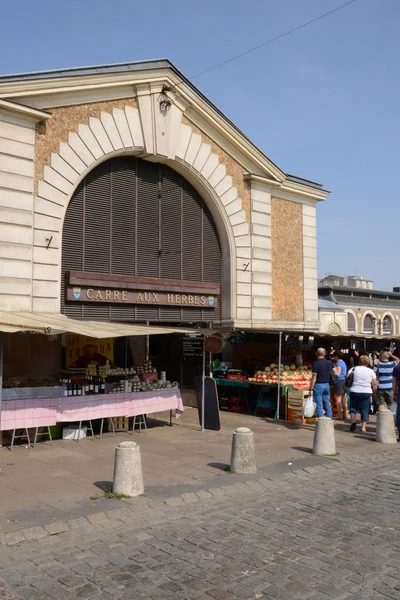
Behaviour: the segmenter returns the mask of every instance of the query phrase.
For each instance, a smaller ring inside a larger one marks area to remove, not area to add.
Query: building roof
[[[2,89],[7,83],[11,84],[21,82],[25,82],[64,78],[66,79],[77,77],[116,73],[123,73],[154,70],[169,69],[173,71],[185,84],[189,86],[215,111],[224,119],[277,169],[283,174],[286,179],[294,184],[302,185],[322,191],[326,194],[330,193],[323,189],[323,185],[313,181],[285,173],[268,157],[256,147],[250,139],[231,121],[187,78],[166,58],[149,60],[101,65],[58,69],[5,75],[0,75],[0,95],[7,99],[7,91]]]
[[[395,308],[400,309],[400,293],[396,292],[379,290],[372,290],[343,286],[320,285],[318,288],[319,298],[325,300],[336,302],[340,306],[353,306],[383,308]]]
[[[318,305],[319,309],[332,310],[341,310],[341,309],[337,302],[323,298],[319,298],[318,303]]]

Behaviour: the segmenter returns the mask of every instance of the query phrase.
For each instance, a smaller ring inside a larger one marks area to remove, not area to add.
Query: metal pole
[[[149,335],[146,335],[146,361],[150,360],[149,359]],[[146,325],[149,326],[149,321],[146,321]]]
[[[209,372],[209,376],[212,377],[212,354],[213,353],[209,352],[209,369],[208,367]],[[208,325],[210,329],[212,328],[212,324],[211,321]]]
[[[275,417],[276,420],[279,420],[280,408],[280,401],[281,387],[280,383],[281,379],[281,369],[282,347],[282,332],[279,332],[279,350],[278,355],[279,359],[278,366],[278,381],[277,402],[277,407]]]
[[[203,334],[203,350],[202,371],[202,388],[201,409],[201,430],[203,433],[204,429],[204,425],[205,407],[205,371],[206,365],[205,344],[205,337]]]

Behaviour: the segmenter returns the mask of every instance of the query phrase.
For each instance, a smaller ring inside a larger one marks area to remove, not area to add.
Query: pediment
[[[160,94],[164,84],[172,90],[168,94],[171,99],[182,111],[187,119],[224,150],[249,173],[279,183],[285,180],[286,174],[263,153],[216,107],[187,79],[167,60],[159,60],[99,66],[13,75],[0,77],[0,98],[37,110],[49,110],[53,108],[136,97],[150,88],[150,93]]]

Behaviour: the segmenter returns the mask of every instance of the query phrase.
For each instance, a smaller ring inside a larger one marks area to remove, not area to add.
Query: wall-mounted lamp
[[[172,91],[172,88],[166,85],[164,85],[160,94],[159,99],[159,103],[160,109],[162,112],[166,112],[170,110],[172,103],[168,96],[166,95],[167,93]]]

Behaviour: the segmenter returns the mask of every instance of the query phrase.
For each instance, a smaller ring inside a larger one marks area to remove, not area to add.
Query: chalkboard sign
[[[181,383],[183,387],[192,387],[194,378],[202,374],[203,356],[203,336],[195,336],[185,335],[182,339],[182,370]]]
[[[197,357],[202,357],[203,351],[203,337],[199,336],[193,337],[188,335],[183,337],[182,344],[182,350],[183,358],[190,359]]]
[[[221,429],[219,411],[218,397],[216,384],[214,379],[210,377],[204,377],[204,383],[205,387],[204,392],[204,429],[219,431]],[[202,377],[200,376],[195,377],[195,386],[200,427],[202,424]]]

